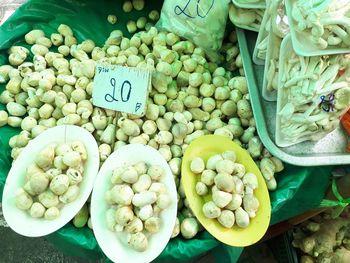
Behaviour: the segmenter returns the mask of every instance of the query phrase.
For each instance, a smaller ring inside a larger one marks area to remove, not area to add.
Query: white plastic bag
[[[228,15],[228,5],[231,0],[165,0],[162,9],[160,19],[156,26],[161,29],[174,33],[191,41],[204,50],[211,58],[215,57],[216,51],[221,47]]]

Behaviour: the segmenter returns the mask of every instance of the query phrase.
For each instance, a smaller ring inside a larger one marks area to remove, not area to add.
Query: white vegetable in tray
[[[283,59],[284,69],[280,73],[281,80],[280,87],[283,92],[278,99],[278,112],[276,136],[278,145],[286,146],[309,140],[318,140],[333,130],[338,126],[340,117],[346,110],[350,102],[350,97],[335,96],[335,94],[346,94],[349,87],[348,77],[349,71],[348,62],[349,58],[348,55],[337,55],[326,57],[304,57],[298,56],[291,50],[291,58]],[[286,46],[290,45],[289,39],[285,39]],[[346,103],[338,103],[338,100],[342,101]]]
[[[144,224],[145,228],[148,232],[153,234],[159,232],[160,228],[160,223],[161,225],[160,218],[156,217],[151,217],[147,219]]]
[[[70,151],[72,152],[68,152],[63,155],[63,159],[62,159],[64,164],[70,167],[78,167],[81,163],[82,161],[80,153],[75,151]]]
[[[35,194],[39,194],[45,191],[47,188],[49,184],[49,179],[46,175],[45,173],[35,173],[37,174],[33,174],[29,180],[30,186],[32,190]]]
[[[254,218],[259,207],[259,202],[257,198],[252,194],[245,194],[243,198],[243,205],[245,210],[248,214],[250,218]]]
[[[152,204],[157,201],[157,196],[155,192],[148,191],[144,191],[146,192],[143,192],[135,194],[132,200],[132,203],[134,206],[141,207]]]
[[[162,193],[158,195],[158,198],[156,203],[159,208],[163,210],[164,210],[170,206],[171,202],[171,200],[168,194]]]
[[[33,203],[30,209],[30,215],[34,218],[38,218],[43,217],[46,211],[46,209],[41,203],[37,202],[36,202],[34,203]]]
[[[114,15],[108,15],[107,20],[109,23],[113,25],[117,23],[117,17]]]
[[[160,166],[156,165],[151,165],[153,166],[150,166],[147,172],[148,174],[151,178],[151,179],[156,181],[160,179],[161,177],[165,175],[165,173],[164,169]]]
[[[33,200],[31,196],[22,189],[18,189],[16,193],[15,201],[16,207],[17,207],[22,210],[26,210],[30,208],[32,206]]]
[[[199,196],[210,194],[211,201],[206,201],[202,208],[204,216],[210,219],[217,219],[220,224],[226,228],[230,228],[234,225],[244,228],[249,225],[249,218],[253,218],[255,217],[259,207],[259,201],[254,194],[254,192],[258,187],[258,181],[256,175],[245,170],[245,166],[236,162],[236,155],[234,151],[226,151],[221,154],[215,154],[209,157],[207,164],[208,166],[213,168],[205,170],[200,174],[200,180],[196,185],[195,190]],[[272,161],[268,157],[264,158],[274,165]],[[211,187],[211,192],[208,191],[208,187]],[[270,185],[271,189],[274,185]]]
[[[40,152],[39,153],[37,158],[36,159],[36,163],[40,168],[48,170],[47,169],[52,165],[55,155],[55,145],[50,145],[44,149]]]
[[[221,173],[232,174],[235,169],[235,163],[230,160],[221,160],[217,162],[215,168],[218,173]]]
[[[147,168],[148,170],[147,164],[143,162],[140,162],[136,164],[135,163],[134,167],[139,175],[142,175],[147,173]]]
[[[186,239],[190,239],[192,238],[198,233],[199,229],[199,225],[196,219],[194,218],[185,218],[181,223],[180,227],[182,236]]]
[[[60,210],[56,207],[51,207],[49,208],[45,211],[44,218],[48,220],[53,220],[59,217],[60,213]]]
[[[67,191],[70,183],[70,180],[68,176],[64,174],[59,174],[61,175],[54,176],[51,181],[50,184],[50,190],[54,193],[58,195],[61,195]]]
[[[152,205],[147,205],[142,207],[141,207],[137,215],[138,215],[138,216],[142,221],[146,221],[149,218],[153,216],[153,209]]]
[[[265,60],[268,52],[277,53],[277,60],[278,62],[279,50],[279,45],[275,45],[274,40],[272,43],[268,43],[274,38],[268,36],[272,34],[277,37],[283,38],[289,31],[289,27],[285,13],[284,1],[280,0],[272,0],[267,2],[267,5],[259,32],[258,40],[260,37],[260,42],[257,42],[256,46],[254,51],[259,59]],[[266,66],[270,67],[270,61],[266,61]],[[270,48],[270,51],[267,49]],[[275,63],[275,60],[272,61]]]
[[[19,117],[17,117],[9,116],[7,122],[8,125],[12,127],[16,128],[21,126],[22,119]]]
[[[271,159],[267,158],[263,158],[260,163],[260,167],[262,174],[267,181],[271,180],[275,171],[275,166]]]
[[[13,66],[17,66],[23,63],[26,59],[28,54],[29,54],[29,50],[28,50],[24,47],[18,46],[14,46],[9,49],[9,63]]]
[[[147,174],[143,174],[138,178],[137,182],[135,182],[132,186],[132,190],[133,188],[134,192],[139,193],[145,191],[147,191],[150,187],[152,183],[152,181],[151,177]]]
[[[176,218],[176,222],[174,228],[171,238],[174,238],[179,235],[180,231],[180,222],[178,218]]]
[[[248,213],[242,208],[240,206],[239,208],[235,210],[235,213],[236,223],[239,227],[244,228],[248,227],[249,223],[250,222]]]
[[[62,195],[59,198],[60,201],[65,204],[70,203],[74,201],[78,198],[80,191],[79,187],[76,185],[71,185],[73,186],[69,186],[66,192]]]
[[[235,184],[234,188],[233,193],[239,194],[243,194],[244,190],[244,186],[242,180],[237,176],[233,176],[234,186]]]
[[[159,12],[156,10],[152,10],[148,15],[149,19],[152,19],[150,20],[155,21],[159,19]],[[170,44],[168,40],[167,43],[167,44],[171,45],[175,43],[174,42],[170,42]],[[169,37],[170,39],[172,38],[170,37]],[[168,33],[171,34],[173,33]]]
[[[219,154],[215,155],[214,155],[209,158],[206,165],[206,168],[211,170],[215,170],[216,168],[216,163],[221,160],[223,159],[221,155]]]
[[[134,167],[130,166],[132,167],[128,167],[121,173],[120,177],[125,183],[132,184],[137,182],[138,180],[138,174],[137,170]]]
[[[235,217],[234,212],[233,212],[229,210],[223,210],[218,218],[218,221],[226,228],[232,228],[235,222]]]
[[[159,182],[153,182],[150,187],[149,190],[151,192],[153,192],[157,194],[158,195],[162,193],[166,193],[167,191],[166,187],[163,183]]]
[[[63,162],[63,157],[61,156],[56,156],[54,159],[54,160],[53,164],[55,168],[63,170],[68,168],[67,167]]]
[[[271,30],[270,32],[268,50],[269,58],[266,62],[265,67],[266,67],[265,72],[266,77],[263,84],[263,89],[267,89],[266,90],[265,96],[269,96],[271,99],[276,100],[277,96],[275,91],[278,89],[278,81],[279,63],[279,59],[281,43],[284,37],[288,34],[289,30],[288,19],[285,13],[284,1],[281,0],[271,1],[270,6],[270,10],[277,10],[277,12],[272,12],[271,21]]]
[[[244,185],[247,187],[247,186],[254,190],[257,188],[258,188],[258,183],[256,175],[252,173],[247,173],[243,176],[242,180]]]
[[[259,138],[260,137],[253,137],[249,140],[248,145],[248,150],[253,159],[260,157],[261,156],[262,148],[263,150],[263,145]]]
[[[116,211],[114,208],[111,208],[107,210],[106,215],[106,224],[108,228],[110,231],[114,231],[114,228],[116,224],[117,224],[115,215]]]
[[[133,249],[139,252],[142,252],[146,250],[148,245],[148,240],[146,236],[141,232],[137,232],[139,233],[132,234],[128,243]]]
[[[134,196],[134,195],[133,191],[129,185],[125,184],[120,184],[122,185],[115,185],[111,190],[111,197],[114,202],[121,205],[130,205]]]
[[[39,195],[38,198],[40,202],[41,203],[47,208],[53,207],[58,205],[59,204],[59,200],[58,196],[53,193],[52,191],[48,190]]]
[[[266,182],[268,189],[272,191],[276,190],[277,186],[277,183],[275,178],[272,178],[272,179]]]
[[[52,180],[53,178],[54,177],[62,174],[62,170],[60,169],[54,168],[52,168],[46,171],[46,175],[48,176],[49,180]]]
[[[237,163],[235,163],[234,166],[234,175],[239,176],[237,177],[241,178],[245,175],[246,171],[245,166],[241,164]]]
[[[214,179],[216,176],[216,175],[215,171],[208,169],[206,170],[204,170],[201,175],[201,183],[202,181],[205,185],[209,186],[212,186],[214,183]]]
[[[199,157],[196,157],[196,158],[192,160],[191,164],[191,168],[190,166],[192,172],[196,173],[200,173],[205,169],[205,165],[203,159]]]
[[[31,177],[33,175],[37,173],[42,173],[44,172],[39,166],[34,163],[27,167],[26,172],[26,178],[28,181]],[[11,137],[14,138],[16,137]]]
[[[19,193],[16,197],[16,204],[18,208],[25,210],[29,209],[29,203],[35,201],[30,210],[30,215],[35,218],[43,217],[49,220],[54,220],[59,216],[60,212],[57,207],[59,203],[64,204],[72,202],[78,198],[79,194],[79,184],[82,179],[83,167],[83,162],[79,156],[80,162],[76,165],[80,171],[70,168],[63,163],[63,157],[68,153],[73,153],[72,147],[80,151],[86,160],[87,153],[84,145],[81,142],[77,141],[71,144],[67,143],[62,143],[57,145],[51,144],[39,152],[38,156],[36,156],[35,162],[27,168],[25,182],[23,189],[19,189]],[[23,131],[9,142],[12,144],[19,145],[23,144],[23,135],[28,131]]]
[[[151,234],[155,234],[160,231],[163,223],[160,217],[161,212],[166,209],[171,205],[171,200],[166,187],[161,181],[165,175],[165,170],[160,165],[148,165],[142,161],[135,164],[117,168],[112,172],[111,181],[113,187],[106,192],[105,199],[110,208],[106,211],[106,225],[109,230],[119,232],[125,231],[131,235],[128,241],[129,246],[137,251],[145,251],[148,246],[148,238],[151,238]],[[114,207],[114,203],[119,204],[115,211]]]
[[[350,43],[350,39],[346,31],[349,25],[350,25],[348,12],[350,9],[350,4],[346,1],[322,1],[321,3],[315,2],[317,3],[298,1],[294,1],[291,11],[293,21],[296,25],[296,30],[305,33],[306,41],[310,42],[320,49],[325,49],[330,46],[333,47],[349,47]]]
[[[212,193],[212,198],[214,203],[220,208],[222,208],[226,206],[231,202],[232,198],[232,194],[222,191],[219,190]]]
[[[203,211],[204,215],[208,218],[216,218],[220,216],[221,212],[220,208],[212,201],[209,201],[203,205]]]
[[[135,10],[139,11],[143,10],[145,4],[144,0],[133,0],[132,3],[133,6]]]
[[[140,232],[143,230],[143,223],[139,218],[135,217],[131,222],[126,225],[125,229],[128,233],[133,234]]]
[[[115,217],[117,224],[122,225],[120,226],[125,226],[131,222],[133,220],[134,216],[133,210],[132,210],[130,206],[121,206],[116,210]]]
[[[218,173],[214,178],[214,182],[216,187],[220,190],[227,192],[232,192],[234,188],[234,183],[233,179],[231,175],[232,171],[231,173]],[[202,175],[203,177],[203,174]]]
[[[34,44],[38,38],[45,36],[45,35],[44,31],[40,30],[33,30],[31,31],[25,35],[25,39],[28,44]]]
[[[230,210],[233,211],[234,211],[240,207],[241,207],[242,203],[242,196],[239,194],[233,194],[232,196],[232,200],[230,202],[225,208]]]
[[[208,194],[208,187],[202,182],[197,182],[196,187],[196,192],[198,195],[203,196],[207,194]]]
[[[240,27],[247,28],[254,31],[258,32],[260,27],[261,22],[263,17],[264,10],[262,9],[246,9],[240,8],[231,3],[229,9],[229,17],[232,23],[237,26]]]

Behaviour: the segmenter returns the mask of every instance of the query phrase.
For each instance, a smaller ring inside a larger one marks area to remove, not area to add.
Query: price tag
[[[92,93],[93,101],[93,105],[100,107],[117,111],[138,115],[143,115],[145,111],[145,107],[148,94],[148,89],[151,84],[151,72],[147,70],[120,66],[116,66],[108,64],[97,64]]]

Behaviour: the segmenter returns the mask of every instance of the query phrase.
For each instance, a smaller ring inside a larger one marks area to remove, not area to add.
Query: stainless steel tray
[[[237,28],[237,34],[244,67],[247,78],[253,112],[256,120],[257,130],[263,144],[272,154],[287,163],[302,166],[344,165],[350,163],[350,154],[346,153],[347,137],[345,131],[340,127],[330,133],[325,137],[318,141],[308,141],[284,148],[278,147],[275,143],[276,106],[276,102],[265,101],[262,97],[262,87],[264,71],[264,67],[253,64],[251,59],[257,35],[256,33],[242,30]]]

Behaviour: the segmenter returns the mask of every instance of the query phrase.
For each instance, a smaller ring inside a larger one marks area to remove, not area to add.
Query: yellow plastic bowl
[[[182,164],[182,178],[184,190],[191,209],[199,221],[208,232],[220,241],[230,246],[243,247],[251,245],[259,241],[267,231],[270,220],[271,211],[269,195],[263,176],[251,157],[248,152],[229,139],[218,135],[206,135],[194,140],[188,147],[185,153]],[[215,219],[209,219],[204,216],[202,209],[205,202],[212,200],[210,195],[202,197],[197,194],[195,190],[195,186],[201,176],[193,173],[190,169],[190,162],[196,157],[201,157],[205,161],[214,154],[220,154],[227,150],[233,150],[237,156],[236,162],[243,164],[246,168],[246,172],[252,172],[257,176],[259,187],[253,192],[260,202],[260,206],[255,218],[251,219],[249,226],[246,228],[240,228],[236,225],[230,229],[225,228]]]

